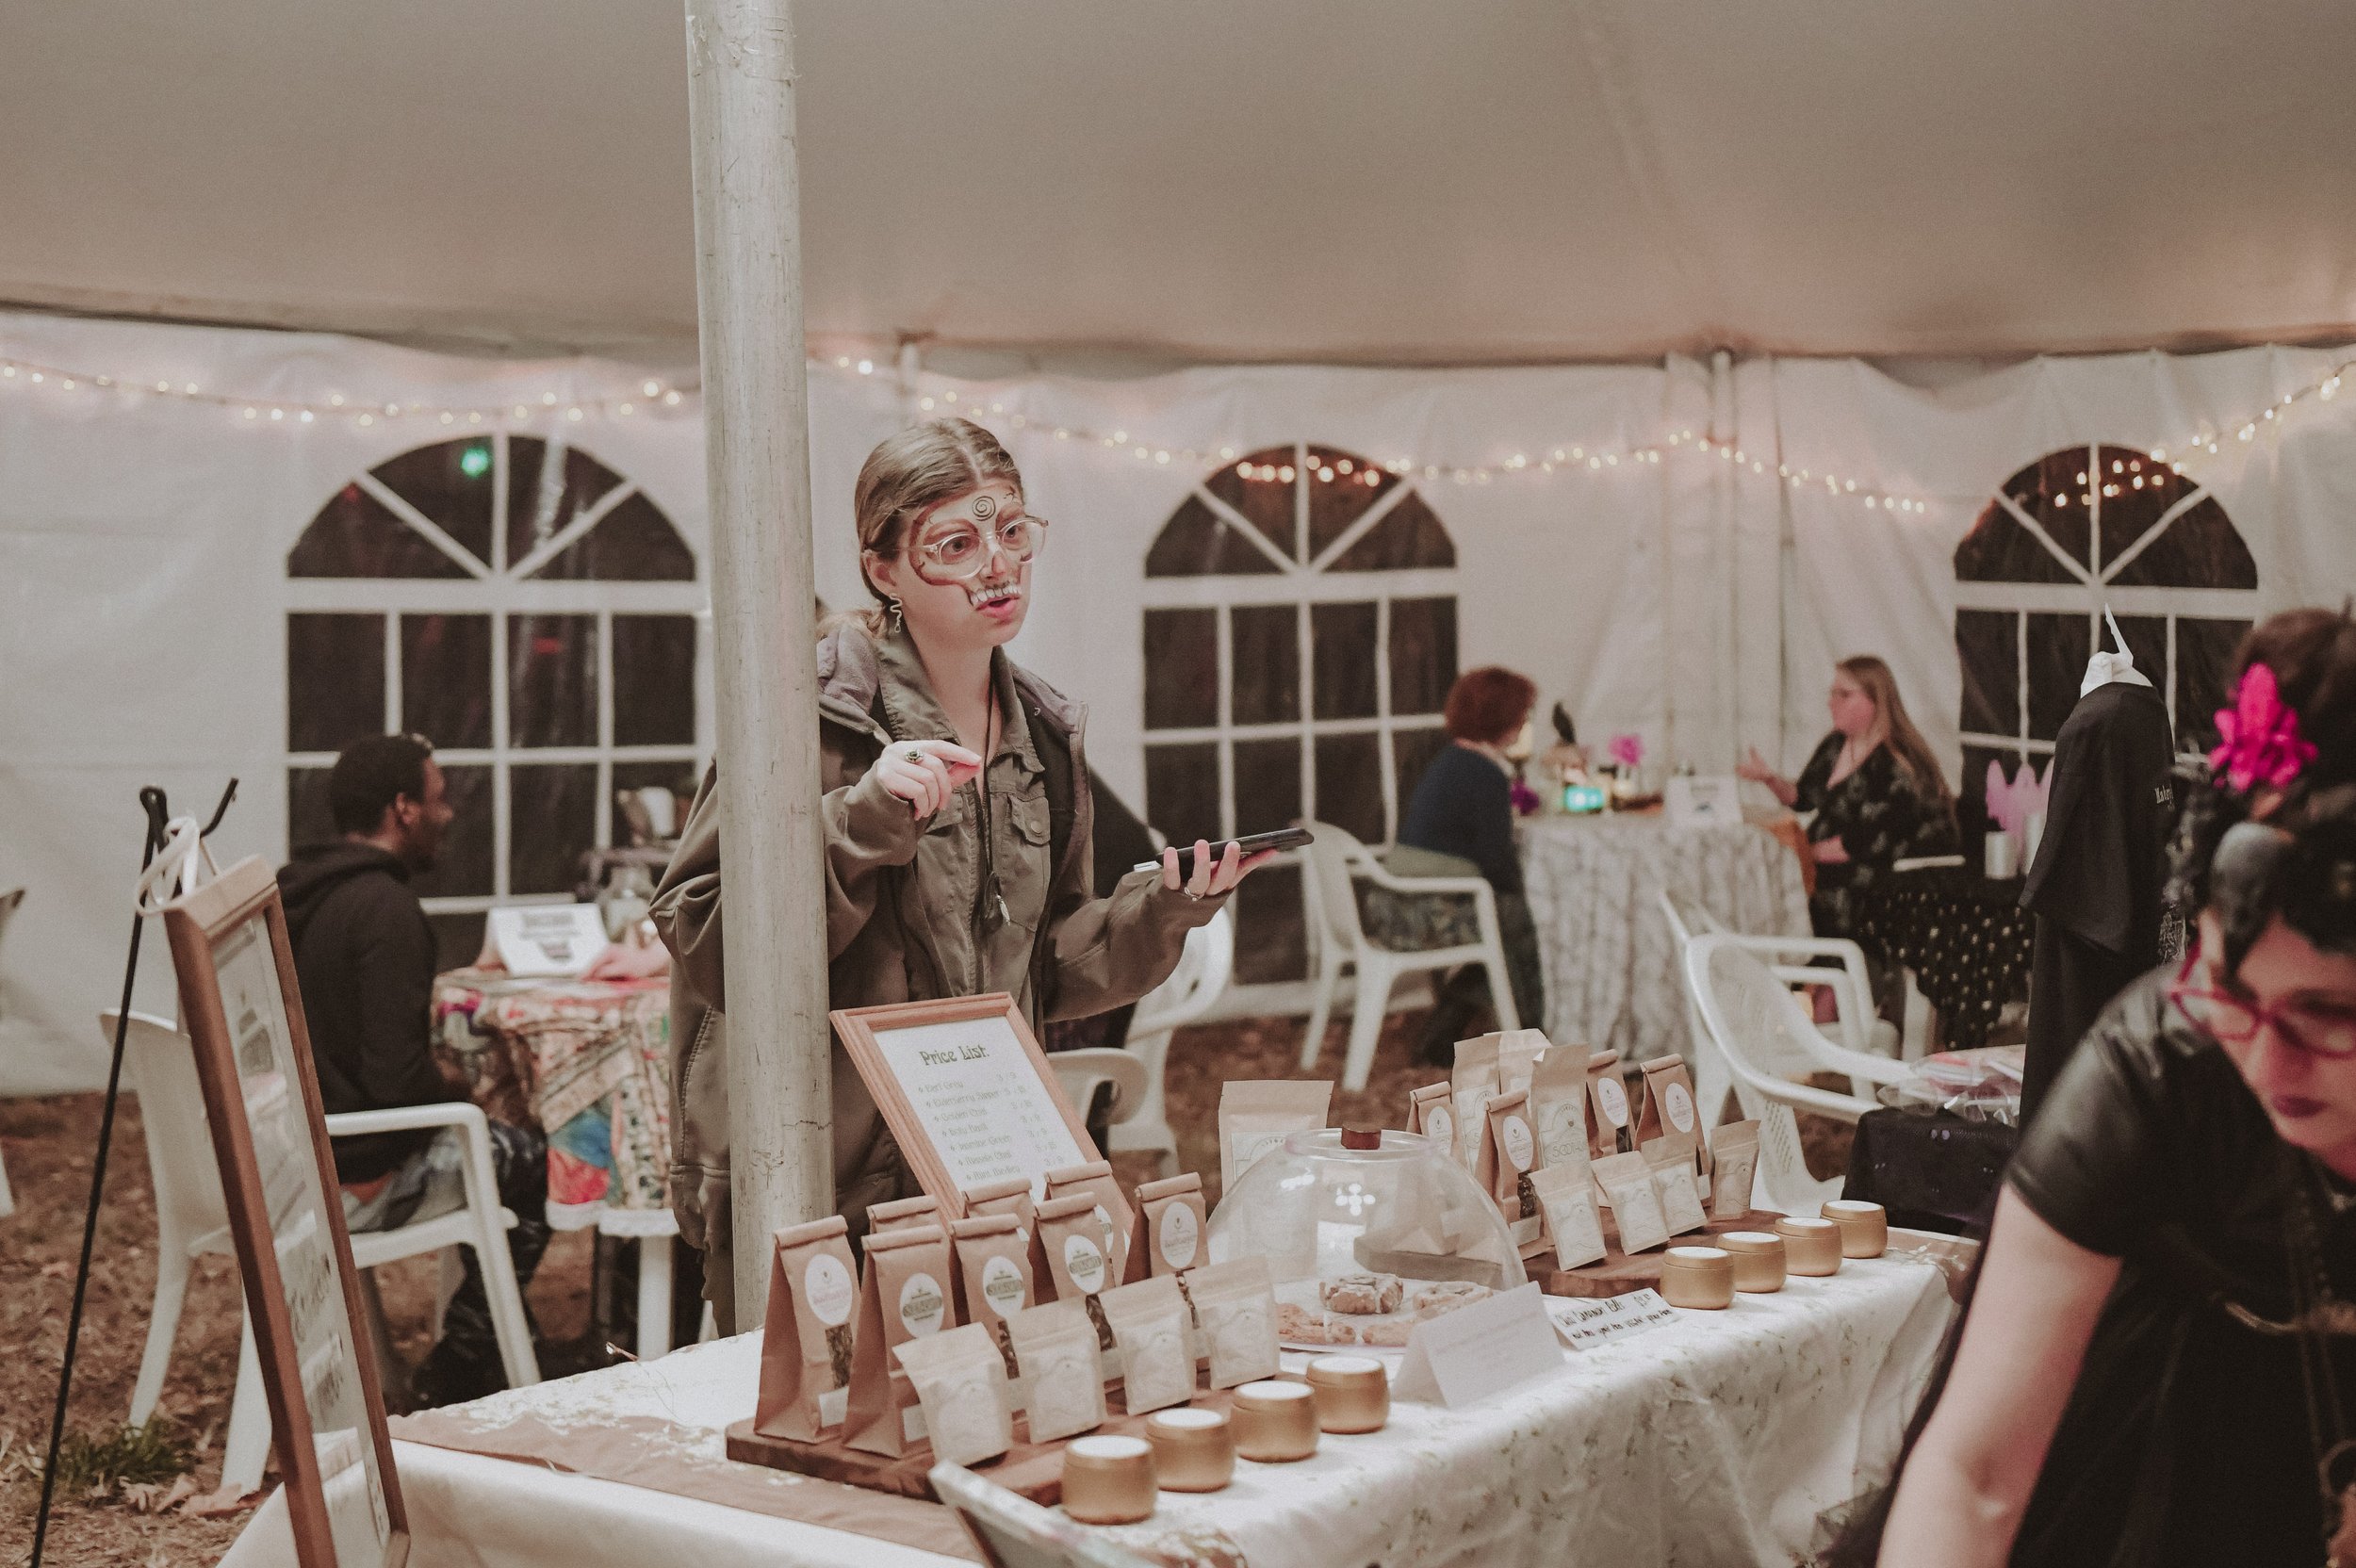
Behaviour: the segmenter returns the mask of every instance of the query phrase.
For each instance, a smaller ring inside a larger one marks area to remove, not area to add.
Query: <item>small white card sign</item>
[[[1487,1398],[1523,1382],[1559,1371],[1563,1365],[1562,1353],[1540,1287],[1533,1282],[1419,1323],[1412,1331],[1395,1391],[1400,1398],[1458,1408]]]
[[[1672,776],[1665,788],[1665,804],[1669,825],[1679,828],[1717,825],[1742,822],[1738,780],[1734,776]]]
[[[1656,1290],[1646,1288],[1606,1298],[1547,1298],[1546,1305],[1563,1338],[1574,1349],[1590,1348],[1612,1339],[1646,1331],[1676,1319],[1677,1312]]]
[[[600,911],[593,903],[501,907],[490,910],[488,918],[491,938],[506,971],[516,977],[579,976],[610,946]]]

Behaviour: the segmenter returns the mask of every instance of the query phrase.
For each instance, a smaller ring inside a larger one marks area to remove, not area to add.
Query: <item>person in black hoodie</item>
[[[277,875],[324,1110],[331,1114],[465,1101],[465,1083],[444,1072],[431,1051],[431,1000],[437,944],[409,878],[431,868],[451,813],[441,771],[421,736],[387,735],[361,740],[341,753],[330,777],[330,804],[338,840],[301,848]],[[424,1129],[335,1138],[332,1146],[349,1230],[389,1230],[459,1209],[464,1203],[462,1135],[454,1129]],[[465,1279],[444,1315],[443,1336],[413,1380],[413,1393],[426,1405],[447,1404],[498,1391],[506,1384],[477,1260],[465,1250]],[[548,1244],[546,1144],[540,1132],[492,1121],[489,1128],[500,1201],[518,1217],[508,1235],[518,1286],[528,1283]]]

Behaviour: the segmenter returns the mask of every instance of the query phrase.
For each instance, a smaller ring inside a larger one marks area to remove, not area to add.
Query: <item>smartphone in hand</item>
[[[1240,860],[1264,851],[1287,850],[1303,847],[1313,841],[1313,836],[1306,828],[1290,827],[1209,843],[1209,853],[1215,862],[1223,856],[1226,843],[1232,841],[1237,845]],[[1194,853],[1191,845],[1177,846],[1181,883],[1191,879],[1194,869]],[[1159,858],[1135,865],[1131,871],[1139,872],[1159,869],[1161,862]]]

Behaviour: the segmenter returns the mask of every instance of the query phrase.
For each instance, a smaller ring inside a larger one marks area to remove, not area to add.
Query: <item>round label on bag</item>
[[[1693,1134],[1695,1124],[1694,1106],[1690,1094],[1683,1086],[1673,1082],[1667,1085],[1662,1095],[1664,1113],[1671,1125],[1681,1134]]]
[[[854,1282],[848,1271],[835,1255],[822,1252],[813,1257],[805,1269],[802,1293],[813,1315],[829,1327],[842,1326],[852,1316],[856,1295]]]
[[[1104,1246],[1108,1253],[1118,1250],[1116,1228],[1112,1217],[1104,1207],[1099,1204],[1092,1213],[1104,1234]]]
[[[993,1255],[985,1261],[981,1272],[981,1288],[985,1298],[1002,1318],[1023,1309],[1026,1291],[1021,1268],[1008,1256]]]
[[[1103,1288],[1106,1270],[1104,1253],[1085,1235],[1074,1234],[1067,1238],[1064,1247],[1064,1259],[1068,1274],[1084,1293],[1094,1295]]]
[[[1510,1114],[1499,1120],[1499,1135],[1501,1149],[1513,1169],[1518,1172],[1530,1170],[1534,1155],[1534,1139],[1530,1126],[1522,1117]]]
[[[1625,1087],[1616,1076],[1608,1075],[1597,1079],[1595,1096],[1605,1119],[1614,1127],[1625,1127],[1628,1119],[1628,1107]]]
[[[1186,1203],[1172,1201],[1166,1206],[1160,1218],[1158,1230],[1158,1243],[1165,1261],[1174,1269],[1183,1270],[1192,1266],[1199,1248],[1200,1226],[1192,1208]]]
[[[912,1336],[927,1336],[943,1328],[947,1308],[946,1296],[937,1280],[922,1271],[909,1275],[899,1294],[898,1310],[903,1328]]]
[[[1453,1132],[1452,1115],[1448,1110],[1436,1106],[1426,1111],[1425,1123],[1425,1134],[1444,1150],[1452,1149]]]

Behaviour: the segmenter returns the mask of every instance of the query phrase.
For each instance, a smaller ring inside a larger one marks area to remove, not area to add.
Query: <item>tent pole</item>
[[[717,756],[720,763],[735,1280],[738,1325],[751,1329],[762,1321],[773,1231],[831,1212],[830,1070],[815,703],[814,605],[791,0],[686,0],[701,355],[711,529]]]

